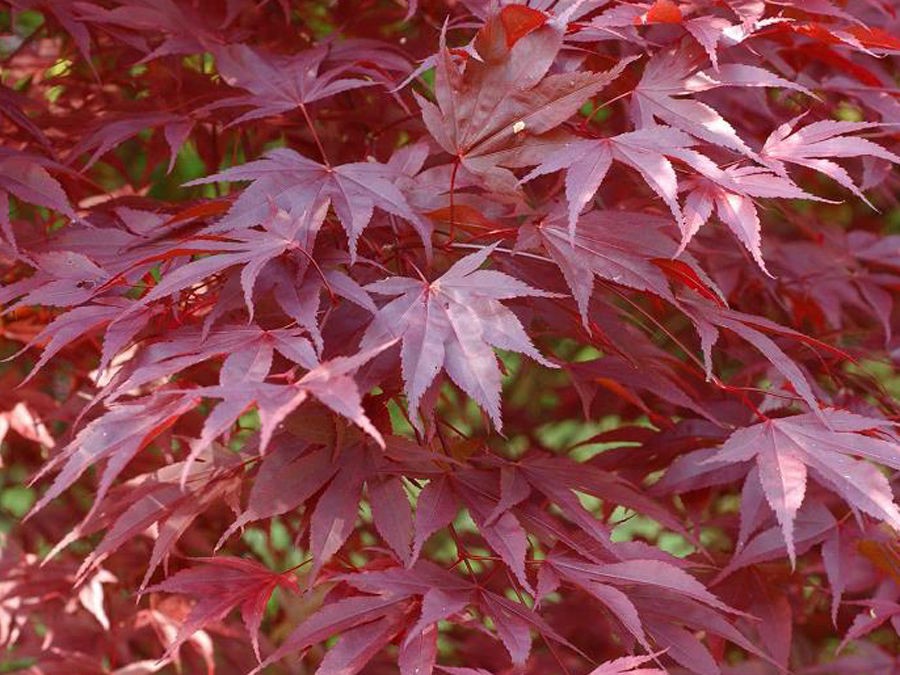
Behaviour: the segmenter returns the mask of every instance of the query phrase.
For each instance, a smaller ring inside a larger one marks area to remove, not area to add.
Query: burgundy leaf
[[[191,634],[212,622],[222,620],[233,608],[240,607],[243,620],[251,637],[255,653],[259,659],[258,633],[267,601],[276,587],[297,590],[296,582],[290,577],[274,573],[259,564],[252,561],[226,556],[196,559],[197,564],[170,577],[164,581],[148,588],[145,592],[156,592],[179,593],[199,598],[180,628],[177,636],[169,648],[170,653],[174,652]]]

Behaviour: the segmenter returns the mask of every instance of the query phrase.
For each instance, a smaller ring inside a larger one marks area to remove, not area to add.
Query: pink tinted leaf
[[[485,525],[491,525],[505,512],[528,497],[531,493],[531,488],[526,480],[515,467],[503,466],[500,470],[500,499],[494,508],[485,519]]]
[[[782,529],[792,565],[796,563],[793,542],[793,522],[805,496],[807,469],[802,457],[789,446],[777,445],[771,435],[761,442],[762,449],[756,454],[760,481],[769,504],[775,512]]]
[[[735,571],[748,566],[782,557],[787,552],[781,525],[775,525],[752,537],[744,547],[736,553],[714,581],[723,579]],[[816,502],[801,507],[796,516],[793,529],[795,554],[802,555],[814,545],[823,539],[836,524],[834,517],[826,507]]]
[[[651,560],[628,560],[630,561],[599,566],[590,571],[593,576],[601,580],[607,580],[611,583],[627,584],[632,583],[653,586],[677,592],[724,612],[737,612],[723,603],[711,593],[695,578],[673,565],[661,561]]]
[[[435,81],[436,106],[417,96],[426,126],[432,136],[447,152],[459,158],[461,165],[503,191],[516,191],[515,177],[500,165],[517,166],[523,161],[521,154],[527,155],[528,147],[519,143],[519,139],[539,137],[553,129],[577,112],[582,103],[619,76],[631,59],[622,59],[615,67],[604,73],[579,72],[545,75],[562,43],[562,32],[553,23],[529,24],[533,29],[511,42],[506,40],[511,29],[500,17],[518,12],[530,13],[514,5],[490,18],[473,43],[473,55],[461,72],[446,47],[443,36],[436,64]]]
[[[320,401],[333,411],[352,421],[376,441],[380,447],[385,448],[385,442],[380,432],[371,422],[362,405],[362,395],[356,382],[350,375],[395,343],[396,339],[387,339],[377,343],[367,345],[354,355],[337,357],[324,362],[312,369],[298,381],[297,386],[302,389],[311,393]]]
[[[420,617],[408,633],[404,643],[409,643],[417,637],[424,634],[430,629],[436,628],[439,621],[448,620],[453,616],[463,611],[470,603],[470,592],[449,592],[437,587],[427,589],[422,597]]]
[[[366,665],[401,629],[402,617],[394,614],[372,622],[353,627],[342,632],[336,645],[329,650],[316,672],[320,675],[354,675],[362,671]]]
[[[876,123],[822,120],[797,129],[798,117],[782,125],[768,137],[762,151],[762,156],[769,161],[773,168],[784,174],[784,162],[805,166],[823,173],[852,191],[868,203],[861,191],[842,167],[826,158],[840,158],[866,156],[879,158],[900,165],[900,157],[877,144],[864,138],[844,135],[880,126]]]
[[[697,41],[704,49],[711,60],[714,70],[718,70],[718,58],[717,45],[722,38],[725,30],[731,27],[731,23],[727,20],[719,17],[701,15],[683,22],[684,27]]]
[[[736,550],[740,550],[747,542],[750,536],[757,531],[769,515],[766,505],[767,501],[760,479],[760,471],[758,466],[754,465],[745,479],[741,494],[740,528],[736,546]]]
[[[503,621],[505,625],[504,630],[510,630],[508,637],[510,641],[510,648],[522,654],[527,658],[531,643],[530,631],[534,630],[545,640],[551,640],[583,656],[583,652],[562,636],[538,613],[521,603],[512,601],[505,597],[500,595],[482,591],[479,596],[481,606],[490,614],[496,623]],[[526,626],[528,631],[526,637]]]
[[[37,156],[4,150],[0,155],[0,208],[0,223],[3,233],[11,245],[15,245],[9,218],[9,208],[8,193],[25,202],[45,207],[72,218],[76,217],[66,194],[57,180],[48,173],[42,164],[52,164]]]
[[[410,506],[406,491],[400,478],[391,476],[386,478],[367,481],[367,489],[372,511],[373,522],[377,530],[403,563],[409,565],[411,561],[412,528],[413,524]]]
[[[715,659],[710,652],[693,633],[680,626],[671,623],[657,622],[652,629],[653,638],[657,644],[665,646],[667,655],[683,666],[700,675],[718,675],[721,671]]]
[[[306,213],[315,214],[312,227],[316,230],[325,217],[327,205],[331,204],[349,237],[351,258],[355,258],[358,238],[369,224],[375,207],[400,217],[410,223],[422,238],[426,246],[430,245],[430,228],[412,209],[394,182],[398,177],[388,165],[372,162],[351,163],[332,168],[317,163],[287,148],[279,148],[269,152],[262,158],[189,183],[194,185],[228,181],[254,181],[242,193],[216,228],[220,232],[252,227],[265,222],[273,206],[296,219]]]
[[[612,586],[588,581],[579,582],[579,586],[599,600],[638,642],[645,650],[650,647],[638,610],[629,599],[626,593]]]
[[[526,182],[540,175],[566,168],[566,193],[569,204],[568,222],[570,238],[575,231],[576,220],[597,191],[607,175],[613,160],[628,165],[639,173],[645,182],[667,205],[680,227],[682,223],[682,212],[677,198],[678,184],[674,169],[666,155],[697,161],[704,161],[710,171],[717,169],[708,159],[688,149],[695,143],[691,136],[670,127],[653,125],[649,127],[611,137],[594,140],[569,140],[543,158],[541,164],[522,179]]]
[[[194,408],[197,401],[195,397],[187,395],[178,396],[163,392],[144,399],[136,403],[117,406],[108,413],[92,422],[79,432],[73,441],[40,470],[34,481],[62,464],[62,468],[51,486],[31,510],[29,516],[40,510],[69,487],[92,465],[103,459],[108,460],[95,494],[95,506],[99,504],[115,479],[138,452],[149,444],[185,413]]]
[[[589,675],[663,675],[667,671],[656,668],[642,668],[641,666],[657,658],[663,652],[659,652],[643,656],[629,656],[606,662],[590,672]]]
[[[158,525],[154,544],[141,585],[141,589],[145,588],[158,566],[166,561],[176,543],[185,533],[194,521],[213,504],[220,500],[227,500],[236,490],[235,479],[228,480],[214,474],[208,477],[201,472],[194,472],[194,479],[203,487],[194,486],[189,490],[183,491],[174,502],[163,504],[156,503],[160,512],[146,514],[145,518],[157,515]],[[81,569],[87,569],[85,564]]]
[[[769,321],[723,308],[713,308],[708,306],[704,309],[692,302],[694,309],[700,309],[703,319],[695,323],[698,329],[708,321],[712,324],[732,331],[752,345],[769,360],[772,365],[788,380],[803,400],[815,411],[819,410],[818,401],[804,373],[792,359],[770,338],[761,331],[756,326],[801,338],[805,336]],[[718,338],[717,333],[706,336],[704,349],[705,355]],[[713,328],[708,323],[707,328]]]
[[[715,455],[705,461],[734,463],[755,459],[764,491],[782,526],[783,535],[793,564],[792,524],[804,499],[807,469],[812,470],[814,479],[827,488],[837,492],[850,504],[900,531],[900,513],[887,480],[875,467],[853,457],[861,454],[896,468],[900,463],[900,455],[897,444],[890,441],[858,435],[858,431],[880,425],[879,421],[825,408],[819,415],[808,414],[771,420],[734,432]],[[828,428],[832,416],[838,428]]]
[[[250,111],[233,120],[230,124],[236,124],[289,111],[303,105],[356,88],[370,86],[375,83],[361,79],[340,77],[345,73],[352,74],[347,67],[328,69],[321,68],[329,50],[321,45],[290,56],[282,56],[255,49],[245,44],[232,44],[218,48],[215,52],[217,69],[225,82],[232,87],[243,89],[250,93],[220,99],[206,109],[229,107],[251,107]]]
[[[84,336],[89,332],[117,317],[122,312],[118,306],[88,305],[75,308],[57,317],[26,345],[23,350],[36,343],[46,343],[39,359],[22,383],[26,383],[39,372],[53,356],[70,343]]]
[[[701,139],[739,152],[751,157],[755,154],[738,135],[734,128],[713,108],[692,98],[679,98],[691,93],[687,83],[698,62],[692,50],[677,47],[658,52],[646,66],[641,80],[633,91],[632,104],[632,116],[641,127],[652,127],[656,119]]]
[[[543,248],[559,267],[575,299],[583,319],[586,320],[595,277],[638,290],[649,291],[668,299],[673,298],[666,277],[651,260],[655,258],[670,258],[678,248],[666,231],[668,224],[664,219],[633,213],[605,211],[592,211],[582,216],[573,237],[558,218],[549,218],[533,229],[537,234]],[[521,236],[527,236],[531,229],[523,227]]]
[[[264,660],[252,673],[262,672],[265,668],[292,653],[302,651],[313,645],[324,641],[333,635],[346,632],[355,627],[374,622],[390,614],[401,601],[395,596],[358,596],[346,598],[325,605],[299,625],[276,651]]]
[[[363,479],[353,467],[348,467],[334,478],[319,499],[312,516],[310,531],[310,545],[316,569],[329,560],[341,547],[355,528]]]
[[[490,594],[484,594],[485,607],[493,620],[495,628],[514,665],[521,666],[525,663],[531,650],[531,644],[532,640],[529,625],[500,603],[494,601]]]
[[[494,249],[494,245],[460,259],[441,277],[430,283],[407,278],[392,278],[371,284],[367,289],[375,293],[400,296],[380,308],[364,335],[361,344],[363,350],[386,340],[401,338],[401,364],[410,417],[415,426],[419,426],[417,409],[423,395],[442,367],[459,387],[489,413],[497,429],[501,429],[500,408],[500,373],[493,347],[516,351],[548,365],[536,350],[516,317],[498,301],[502,299],[524,296],[544,296],[549,295],[503,273],[477,269]]]
[[[460,508],[458,499],[449,480],[445,476],[440,476],[431,480],[419,494],[416,505],[415,526],[415,532],[412,556],[413,561],[417,560],[424,544],[431,535],[450,524],[457,514]]]
[[[148,112],[123,115],[116,119],[105,118],[93,129],[88,132],[70,152],[70,162],[84,153],[92,153],[85,164],[85,168],[91,167],[103,156],[130,138],[149,128],[160,127],[164,129],[164,133],[171,149],[170,172],[177,152],[193,125],[192,121],[179,115],[163,112]]]
[[[401,645],[398,655],[397,665],[401,675],[432,675],[437,657],[437,627],[433,625],[413,635],[408,636]]]

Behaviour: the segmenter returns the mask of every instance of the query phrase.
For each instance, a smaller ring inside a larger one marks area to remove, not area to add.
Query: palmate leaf
[[[57,164],[37,155],[0,148],[0,231],[10,246],[15,248],[16,240],[10,220],[10,209],[9,196],[11,195],[24,202],[48,208],[73,219],[77,217],[60,183],[48,173],[47,168],[61,168]]]
[[[265,451],[277,427],[297,408],[312,396],[334,412],[355,423],[383,447],[384,441],[380,432],[371,422],[362,406],[362,395],[352,376],[355,371],[378,354],[393,345],[396,340],[389,340],[349,357],[339,357],[320,363],[304,363],[310,370],[295,383],[284,385],[265,382],[272,364],[273,351],[284,348],[263,336],[259,341],[249,344],[243,350],[229,354],[222,366],[219,385],[191,389],[193,395],[223,399],[206,418],[200,437],[192,442],[184,472],[185,480],[191,462],[218,437],[226,433],[247,409],[255,404],[260,418],[260,450]],[[308,355],[301,353],[300,359]]]
[[[536,350],[517,317],[498,301],[524,296],[551,297],[555,294],[535,289],[503,273],[478,269],[497,246],[492,245],[460,259],[443,275],[431,283],[404,277],[393,277],[368,285],[365,290],[378,295],[398,296],[379,310],[363,337],[361,345],[362,350],[390,339],[402,339],[401,361],[410,417],[417,425],[417,409],[423,395],[442,367],[452,380],[487,412],[498,430],[502,427],[500,408],[500,371],[492,347],[519,352],[548,367],[555,367]]]
[[[639,127],[653,127],[655,118],[705,141],[731,149],[750,157],[757,156],[731,125],[712,107],[693,98],[690,94],[726,86],[781,87],[809,93],[806,88],[779,77],[761,68],[739,64],[722,65],[714,72],[697,72],[704,55],[698,50],[681,45],[657,53],[646,66],[641,80],[633,91],[632,116]]]
[[[215,53],[217,70],[228,85],[249,92],[218,100],[204,109],[209,111],[224,108],[239,107],[252,108],[229,123],[238,124],[290,111],[299,107],[343,92],[362,87],[373,86],[373,82],[360,78],[347,66],[324,69],[323,63],[330,53],[326,45],[319,45],[289,58],[255,49],[245,44],[232,44],[217,49]]]
[[[786,163],[804,166],[824,174],[850,190],[860,198],[869,203],[865,196],[844,168],[830,159],[866,156],[875,157],[900,165],[900,157],[877,144],[864,138],[845,136],[850,133],[879,127],[874,123],[824,120],[795,128],[802,115],[783,124],[770,134],[761,152],[762,157],[777,172],[786,176]]]
[[[685,667],[700,673],[712,673],[718,670],[714,658],[693,632],[700,625],[751,652],[765,658],[764,654],[725,618],[729,615],[742,615],[740,611],[728,606],[709,591],[705,586],[679,566],[680,562],[655,552],[659,559],[633,558],[623,551],[624,558],[621,562],[605,563],[592,562],[577,555],[560,550],[552,552],[540,570],[547,577],[543,585],[545,592],[557,589],[564,582],[582,589],[607,608],[629,635],[650,652],[652,641],[668,650],[668,655]]]
[[[143,449],[174,424],[178,418],[195,407],[199,399],[189,392],[182,393],[165,391],[159,391],[142,399],[113,407],[109,412],[90,423],[35,476],[35,481],[58,467],[62,467],[51,486],[32,509],[31,514],[36,513],[67,489],[92,465],[102,460],[107,460],[100,483],[95,492],[95,509],[115,479],[139,451]]]
[[[754,198],[786,198],[819,200],[815,196],[807,193],[792,183],[787,176],[773,173],[754,166],[734,166],[724,168],[724,179],[716,181],[702,176],[692,181],[689,193],[684,202],[683,238],[682,247],[686,245],[710,218],[714,210],[721,222],[726,225],[751,254],[762,270],[769,273],[763,261],[761,246],[762,237],[760,220]]]
[[[361,592],[376,593],[386,600],[391,598],[394,603],[415,598],[419,605],[419,618],[408,630],[404,639],[404,644],[413,642],[438,621],[445,620],[464,611],[470,605],[477,607],[492,619],[497,635],[514,664],[521,666],[526,662],[531,651],[532,631],[539,633],[546,640],[551,640],[577,652],[577,648],[560,635],[535,611],[524,605],[482,588],[432,563],[420,561],[410,569],[398,568],[344,575],[340,578]]]
[[[218,182],[254,181],[238,197],[227,214],[210,232],[221,233],[253,227],[266,222],[274,207],[284,211],[294,220],[310,215],[312,230],[318,230],[326,216],[328,205],[332,206],[349,239],[351,258],[355,258],[358,239],[371,220],[375,206],[410,223],[421,238],[425,247],[430,248],[430,227],[411,207],[395,183],[401,175],[389,165],[373,162],[356,162],[333,167],[319,164],[290,149],[279,148],[269,152],[261,159],[248,162],[213,175],[191,181],[186,185],[198,185]]]
[[[197,598],[197,602],[181,625],[178,634],[168,648],[167,654],[172,655],[190,635],[211,623],[222,619],[233,609],[239,607],[247,630],[250,635],[254,651],[259,660],[259,631],[266,605],[275,588],[280,587],[290,590],[298,591],[296,580],[289,576],[275,573],[254,561],[228,556],[219,556],[211,558],[197,558],[194,565],[169,577],[164,581],[145,589],[145,593],[159,592],[178,593]]]
[[[866,431],[889,427],[884,421],[864,417],[843,411],[826,409],[819,415],[808,414],[769,420],[735,432],[706,463],[735,463],[755,459],[759,471],[758,479],[769,504],[777,516],[792,564],[795,564],[794,523],[799,509],[804,500],[808,472],[823,486],[840,494],[854,510],[858,510],[886,523],[900,533],[900,508],[896,505],[888,479],[870,462],[855,457],[862,457],[895,469],[900,469],[900,446],[895,439],[887,440],[860,434]]]
[[[171,153],[167,171],[171,172],[180,150],[193,128],[195,121],[188,116],[164,112],[129,112],[107,117],[98,121],[97,125],[76,144],[69,153],[69,161],[73,161],[86,153],[91,153],[85,164],[85,168],[89,168],[110,151],[122,145],[125,141],[150,128],[157,128],[161,130]]]
[[[536,225],[528,225],[520,229],[518,244],[520,248],[539,246],[546,251],[558,266],[571,290],[583,320],[587,322],[589,306],[596,278],[641,291],[648,291],[675,302],[667,278],[658,265],[654,264],[654,259],[667,259],[675,254],[678,245],[670,235],[670,223],[665,219],[655,216],[626,212],[592,211],[580,218],[578,227],[575,231],[568,227],[559,212],[553,213]]]
[[[887,2],[815,0],[694,2],[683,0],[466,0],[448,3],[257,0],[12,0],[0,45],[4,76],[0,92],[0,350],[43,348],[40,357],[4,361],[0,405],[0,640],[6,660],[48,673],[231,672],[304,669],[320,674],[483,675],[770,672],[891,672],[898,603],[895,405],[898,237],[886,236],[894,190],[897,42]],[[815,170],[870,198],[886,216],[852,203],[828,207],[794,170]],[[46,495],[15,483],[42,464]],[[830,599],[800,578],[825,571]],[[24,529],[7,521],[37,500]],[[58,157],[80,160],[78,173],[56,163]],[[132,597],[155,581],[150,599]],[[788,122],[801,106],[810,120]]]
[[[629,166],[638,172],[649,186],[666,204],[681,227],[684,218],[677,198],[678,184],[675,170],[667,156],[678,158],[688,163],[702,173],[715,177],[720,174],[718,167],[705,156],[691,149],[695,142],[688,134],[670,127],[654,125],[608,138],[572,140],[562,143],[560,148],[547,154],[539,165],[522,179],[524,183],[538,176],[566,168],[566,194],[569,204],[568,222],[570,237],[574,235],[578,216],[593,197],[606,177],[614,160]]]
[[[253,671],[254,675],[289,654],[304,651],[311,646],[324,641],[335,634],[347,634],[355,628],[367,626],[380,622],[393,622],[398,616],[406,611],[410,603],[407,596],[388,592],[380,595],[352,596],[325,605],[299,625],[296,629],[275,652],[263,661],[258,668]],[[378,646],[383,646],[393,637],[393,633],[382,635]],[[359,668],[344,671],[352,673],[358,672]]]
[[[117,371],[100,393],[100,397],[108,401],[114,401],[126,395],[131,391],[161,378],[169,378],[192,366],[233,354],[235,360],[257,352],[272,349],[289,361],[305,369],[313,369],[319,361],[303,330],[295,328],[263,330],[256,324],[221,323],[208,332],[197,326],[189,326],[167,333],[164,339],[143,343],[141,349]]]
[[[517,5],[509,5],[492,17],[476,36],[472,49],[477,56],[470,56],[461,70],[443,41],[437,58],[435,88],[437,106],[417,96],[426,127],[441,147],[460,161],[464,167],[498,187],[515,188],[515,177],[497,165],[502,161],[516,165],[515,152],[522,137],[542,135],[558,126],[575,113],[585,101],[617,78],[631,59],[624,59],[616,67],[605,73],[584,72],[546,75],[562,43],[562,32],[543,13]]]

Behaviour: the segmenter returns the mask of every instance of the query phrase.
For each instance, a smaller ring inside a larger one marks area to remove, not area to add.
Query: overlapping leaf
[[[539,136],[555,128],[575,113],[585,100],[601,90],[621,73],[627,61],[604,73],[584,72],[546,75],[562,43],[562,33],[543,13],[516,5],[510,5],[491,18],[479,32],[473,46],[475,55],[467,57],[463,69],[456,63],[452,54],[443,43],[437,59],[435,89],[437,107],[419,96],[418,100],[428,130],[442,148],[455,157],[468,169],[499,186],[514,187],[514,177],[497,166],[502,161],[515,165],[514,152],[501,153],[521,145],[519,139],[526,136]]]
[[[358,239],[371,220],[375,207],[404,219],[414,227],[426,246],[430,246],[430,229],[425,221],[412,210],[405,197],[394,183],[400,177],[390,166],[375,162],[356,162],[333,167],[317,163],[286,147],[269,151],[264,157],[188,183],[192,185],[213,183],[221,181],[254,181],[239,196],[228,213],[214,228],[215,233],[249,228],[267,222],[273,207],[285,211],[293,221],[309,216],[311,229],[316,230],[326,217],[328,206],[332,206],[349,239],[351,256],[355,256]]]
[[[416,421],[418,407],[424,393],[442,368],[458,386],[476,401],[488,414],[498,429],[502,427],[500,405],[500,373],[493,347],[520,352],[549,367],[555,367],[535,349],[516,315],[499,301],[524,296],[550,297],[554,294],[535,289],[503,273],[478,269],[488,258],[495,246],[484,248],[457,261],[445,274],[431,283],[399,276],[370,284],[365,290],[379,295],[398,296],[379,310],[363,337],[361,348],[365,349],[389,339],[401,338],[401,361],[410,417]]]
[[[856,458],[862,457],[895,469],[900,469],[900,446],[896,441],[863,435],[859,432],[886,427],[884,422],[829,408],[819,416],[808,414],[769,420],[735,432],[707,462],[737,463],[755,459],[758,470],[758,479],[769,504],[778,518],[791,561],[795,562],[794,522],[805,495],[808,474],[826,487],[839,493],[851,507],[886,523],[900,532],[900,510],[896,504],[887,478],[872,463]]]
[[[157,592],[178,593],[197,598],[197,602],[182,624],[176,637],[168,649],[169,654],[175,651],[190,635],[210,623],[221,620],[233,609],[239,607],[256,654],[259,659],[259,630],[269,597],[277,587],[297,590],[296,581],[289,576],[275,573],[256,562],[229,556],[219,556],[212,558],[198,558],[193,566],[169,577],[164,581],[148,588],[144,592]]]

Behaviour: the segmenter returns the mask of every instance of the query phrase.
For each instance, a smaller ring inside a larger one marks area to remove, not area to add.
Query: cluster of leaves
[[[900,666],[900,511],[892,496],[900,475],[897,386],[900,267],[896,164],[900,20],[892,0],[529,0],[337,0],[8,0],[0,3],[0,260],[2,266],[0,453],[0,670],[42,673],[260,672],[309,674],[696,673],[892,673]]]

